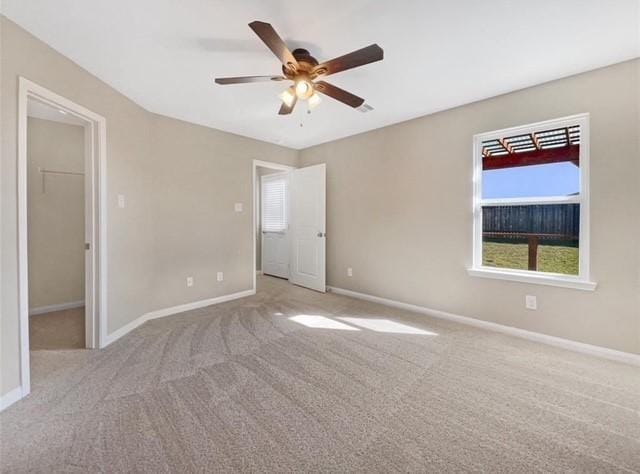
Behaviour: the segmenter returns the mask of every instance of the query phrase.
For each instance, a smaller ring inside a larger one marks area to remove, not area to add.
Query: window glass
[[[566,162],[491,170],[484,170],[482,177],[482,198],[487,199],[496,199],[530,197],[570,196],[578,194],[580,190],[580,172],[579,167],[571,163]]]
[[[580,213],[579,204],[545,204],[541,205],[507,206],[483,206],[482,211],[482,265],[492,267],[521,270],[526,270],[573,275],[578,275],[579,267],[579,225]]]
[[[517,270],[523,270],[570,275],[579,275],[580,189],[581,172],[580,163],[580,125],[562,127],[489,139],[482,142],[482,167],[481,196],[479,204],[482,234],[481,250],[482,254],[481,262],[483,266]],[[573,203],[558,203],[558,197],[573,197]],[[522,198],[536,199],[536,204],[522,204]],[[490,200],[501,199],[500,206]]]

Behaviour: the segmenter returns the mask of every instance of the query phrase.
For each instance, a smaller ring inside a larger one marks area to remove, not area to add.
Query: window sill
[[[500,269],[485,267],[469,268],[467,273],[471,276],[486,278],[503,280],[560,287],[588,291],[595,291],[597,283],[580,279],[576,277],[554,274],[542,274],[531,272]]]

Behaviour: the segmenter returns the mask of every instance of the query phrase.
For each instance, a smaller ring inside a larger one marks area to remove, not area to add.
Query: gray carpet
[[[640,369],[481,330],[331,294],[322,295],[263,276],[256,296],[149,322],[102,351],[33,351],[33,394],[0,414],[2,470],[9,472],[393,472],[485,471],[490,472],[640,472]]]
[[[29,316],[29,335],[30,347],[32,351],[43,350],[80,349],[85,347],[85,308],[81,307],[40,314]]]

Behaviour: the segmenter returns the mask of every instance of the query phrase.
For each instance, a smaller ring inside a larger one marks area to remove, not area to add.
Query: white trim
[[[595,291],[597,282],[585,281],[577,277],[573,277],[561,274],[537,272],[525,270],[521,270],[499,269],[491,267],[481,267],[479,268],[469,268],[467,271],[470,276],[501,280],[505,280],[518,282],[544,285],[574,289],[589,291]]]
[[[595,290],[596,284],[590,281],[590,222],[589,167],[590,133],[588,112],[576,115],[473,135],[473,208],[472,268],[468,270],[469,275],[537,284],[549,285],[590,290]],[[482,206],[496,205],[549,204],[554,203],[580,203],[579,256],[579,274],[576,279],[566,275],[545,274],[540,272],[520,271],[500,268],[499,271],[485,268],[482,263]],[[516,135],[572,126],[579,125],[581,129],[579,154],[580,166],[580,196],[561,196],[505,199],[482,199],[482,142],[510,135]]]
[[[82,307],[86,304],[84,300],[48,305],[29,309],[29,316],[44,314],[52,312]]]
[[[254,167],[263,167],[271,169],[279,170],[284,171],[290,171],[297,168],[296,167],[279,163],[260,160],[254,159],[253,161]]]
[[[499,324],[474,318],[468,317],[420,306],[335,287],[328,287],[329,291],[346,296],[406,310],[430,316],[497,332],[549,345],[573,351],[629,364],[640,366],[640,354],[630,353],[584,343]]]
[[[106,335],[104,347],[114,342],[149,320],[160,318],[208,306],[214,305],[233,300],[253,295],[255,294],[255,290],[251,289],[235,293],[207,299],[184,304],[153,311],[146,313],[110,334]]]
[[[581,200],[579,196],[550,196],[552,197],[510,198],[493,198],[481,199],[480,204],[483,206],[513,206],[526,205],[549,204],[580,204]]]
[[[93,170],[91,195],[85,197],[93,204],[90,220],[95,224],[88,229],[87,241],[90,245],[90,267],[86,279],[87,284],[92,286],[93,301],[88,301],[86,324],[93,329],[87,333],[86,344],[88,348],[100,347],[107,321],[107,276],[106,272],[107,250],[106,191],[106,119],[76,103],[49,90],[23,77],[19,77],[18,98],[18,184],[17,188],[18,206],[18,280],[19,302],[20,378],[23,396],[30,394],[28,275],[27,162],[27,135],[28,99],[34,99],[68,113],[88,123],[95,141],[90,150],[92,154],[92,170],[85,170],[85,175]]]
[[[98,223],[98,241],[95,247],[98,251],[98,285],[99,291],[94,300],[94,304],[98,310],[98,327],[95,328],[97,334],[96,338],[99,348],[104,347],[108,328],[108,307],[107,303],[108,287],[107,229],[107,225],[108,221],[107,216],[108,212],[107,199],[108,194],[107,189],[107,137],[106,120],[98,121],[99,128],[98,139],[98,144],[99,154],[101,158],[98,163],[98,174],[99,178],[97,186],[98,190],[99,201],[97,221]]]
[[[265,161],[256,159],[252,159],[252,235],[251,233],[253,253],[252,252],[253,288],[254,293],[257,287],[257,265],[256,261],[257,251],[257,247],[256,243],[257,237],[257,225],[256,221],[257,215],[256,203],[257,195],[256,189],[257,167],[262,167],[284,171],[290,171],[296,169],[295,167],[278,163]]]
[[[94,169],[94,161],[96,142],[93,123],[85,122],[84,127],[84,146],[85,150],[84,169],[84,239],[85,245],[88,241],[93,248],[94,234],[96,223],[96,216],[94,216],[94,195],[93,191],[97,186]],[[85,346],[89,348],[96,348],[96,325],[94,316],[96,311],[94,294],[96,286],[94,266],[96,262],[93,250],[87,252],[85,249],[84,256],[84,298],[86,303],[85,320]]]
[[[0,397],[0,411],[2,411],[21,399],[25,396],[21,386],[18,386],[10,391],[4,395]]]

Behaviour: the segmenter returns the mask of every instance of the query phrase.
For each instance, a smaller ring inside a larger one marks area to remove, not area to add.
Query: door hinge
[[[85,250],[90,250],[90,243],[86,242],[84,245]]]

